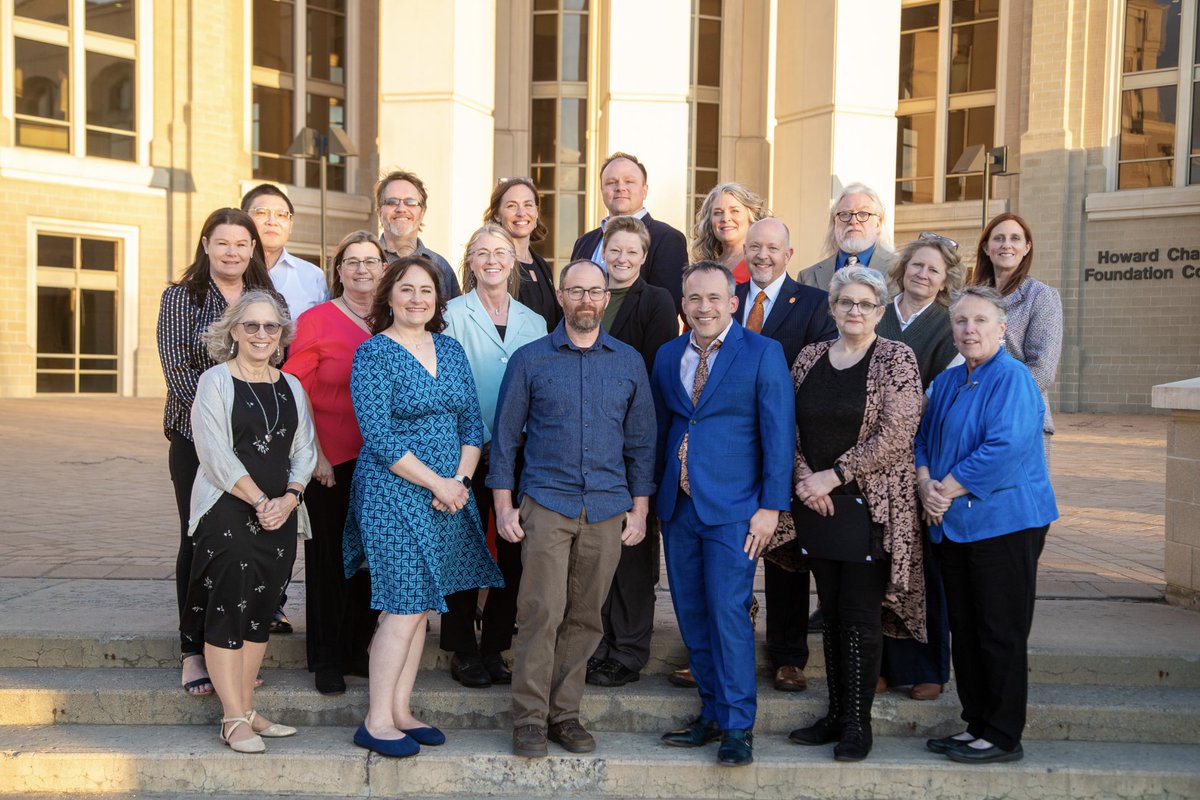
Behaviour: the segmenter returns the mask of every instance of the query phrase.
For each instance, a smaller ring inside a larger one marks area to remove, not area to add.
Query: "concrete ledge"
[[[1151,403],[1152,407],[1160,409],[1200,411],[1200,377],[1153,386]]]

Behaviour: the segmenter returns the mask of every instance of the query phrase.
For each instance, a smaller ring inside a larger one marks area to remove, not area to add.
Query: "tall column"
[[[379,139],[379,161],[381,172],[401,167],[417,173],[427,185],[430,197],[421,239],[456,266],[468,237],[477,228],[493,182],[494,120],[496,0],[442,0],[432,3],[415,0],[380,0]]]
[[[607,154],[618,149],[634,154],[647,166],[649,190],[647,205],[654,217],[686,231],[690,224],[686,198],[688,171],[688,106],[691,22],[690,0],[612,0],[606,6],[598,65],[598,146],[591,154],[597,168]],[[593,226],[605,212],[596,192],[588,227]],[[593,183],[599,184],[598,170],[593,171]]]
[[[858,181],[868,184],[880,194],[887,209],[890,229],[894,200],[900,16],[899,4],[874,0],[807,0],[803,2],[781,2],[777,4],[776,118],[771,208],[790,227],[796,255],[792,264],[798,271],[820,259],[830,201],[844,186]]]

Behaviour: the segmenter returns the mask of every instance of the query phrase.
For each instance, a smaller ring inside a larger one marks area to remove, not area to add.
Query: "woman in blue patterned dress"
[[[404,257],[390,265],[378,285],[370,316],[373,335],[356,350],[350,381],[352,399],[364,442],[352,481],[351,508],[344,535],[344,559],[348,578],[365,562],[371,577],[372,607],[382,612],[370,652],[369,710],[353,741],[380,754],[399,757],[417,754],[420,744],[439,745],[445,741],[444,734],[414,718],[409,703],[424,644],[427,612],[447,610],[444,596],[474,588],[503,586],[503,579],[488,551],[469,483],[481,453],[483,429],[477,394],[465,353],[458,342],[439,333],[445,326],[437,269],[423,257]]]

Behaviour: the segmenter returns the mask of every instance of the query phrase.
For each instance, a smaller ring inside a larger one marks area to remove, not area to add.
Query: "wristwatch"
[[[845,485],[847,482],[844,472],[840,465],[836,464],[831,468],[835,474],[841,485]]]
[[[297,506],[302,505],[304,501],[304,494],[303,492],[292,487],[288,487],[285,491],[285,493],[292,494],[297,498]]]
[[[464,475],[457,475],[453,478],[461,483],[462,483],[465,488],[471,489],[472,484],[471,477]]]

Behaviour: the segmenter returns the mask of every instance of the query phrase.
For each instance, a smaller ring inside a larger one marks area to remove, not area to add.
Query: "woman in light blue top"
[[[516,300],[519,289],[519,275],[515,269],[516,253],[513,240],[504,228],[491,222],[478,229],[469,240],[464,257],[461,276],[465,294],[447,303],[445,334],[459,341],[465,350],[476,385],[484,424],[484,449],[473,479],[480,516],[486,530],[492,508],[491,493],[483,486],[488,467],[488,452],[500,385],[510,357],[520,347],[545,335],[546,323],[541,316]],[[472,590],[446,597],[449,612],[441,617],[441,649],[454,653],[451,662],[451,675],[464,685],[479,688],[511,682],[511,672],[500,654],[511,647],[521,572],[520,546],[495,537],[495,556],[506,583],[503,589],[490,589],[483,612],[480,641],[476,642],[474,626],[478,593]]]
[[[1025,723],[1028,679],[1026,654],[1036,591],[1037,559],[1049,525],[1059,517],[1042,447],[1043,401],[1030,369],[1004,350],[1006,302],[995,289],[973,285],[959,294],[949,309],[955,344],[966,363],[945,370],[933,381],[928,407],[915,441],[918,488],[945,586],[956,685],[967,728],[961,734],[927,741],[927,748],[964,764],[1019,760],[1023,755],[1021,737]]]

